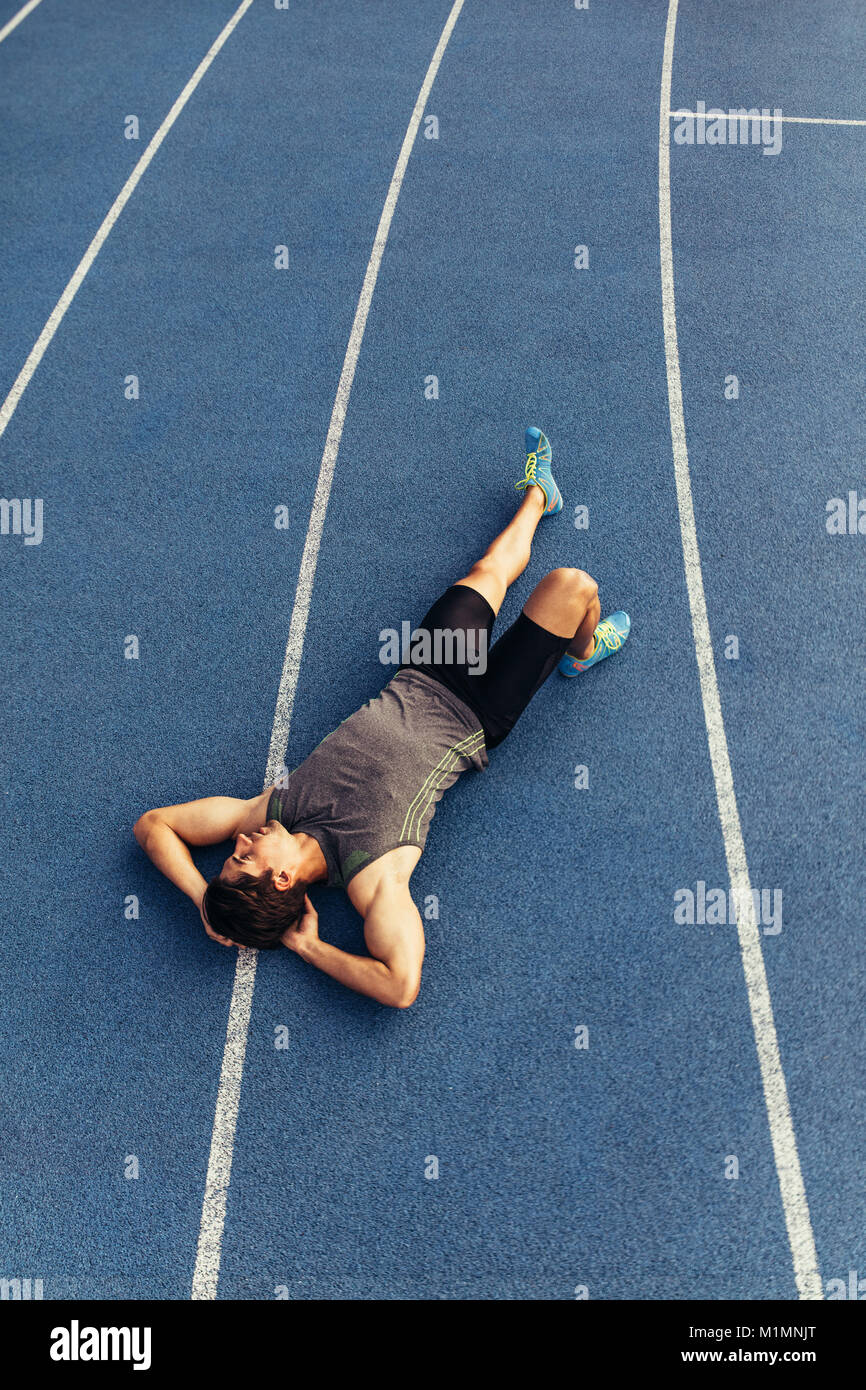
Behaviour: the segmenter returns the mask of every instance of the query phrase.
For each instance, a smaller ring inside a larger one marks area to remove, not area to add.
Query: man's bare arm
[[[220,796],[212,796],[185,803],[148,810],[138,821],[135,828],[136,838],[139,838],[139,826],[160,822],[169,826],[186,844],[199,846],[219,844],[249,830],[257,829],[263,824],[272,787],[249,799]]]
[[[306,900],[307,908],[297,928],[288,930],[283,937],[284,944],[328,975],[350,988],[387,1005],[400,1008],[410,1007],[418,995],[425,945],[421,919],[406,883],[384,880],[374,896],[364,921],[365,940],[372,955],[367,957],[351,954],[322,941],[318,934],[317,915],[310,900]]]
[[[136,839],[157,867],[199,907],[207,882],[194,864],[189,847],[218,844],[258,828],[264,823],[271,787],[255,797],[246,799],[217,796],[146,811],[135,824],[134,832]]]
[[[158,869],[199,907],[208,882],[195,866],[188,846],[169,825],[157,819],[146,821],[143,816],[136,824],[134,833],[138,842]]]

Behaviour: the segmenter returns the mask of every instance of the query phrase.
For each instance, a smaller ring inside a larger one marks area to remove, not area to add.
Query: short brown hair
[[[206,918],[213,931],[239,944],[265,950],[279,948],[281,935],[302,915],[307,885],[298,881],[286,890],[280,890],[273,884],[273,870],[269,867],[260,877],[244,873],[230,883],[218,876],[209,882],[202,900]]]

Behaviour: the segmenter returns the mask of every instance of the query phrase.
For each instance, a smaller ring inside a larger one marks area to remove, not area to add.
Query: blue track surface
[[[553,675],[481,776],[463,778],[442,802],[411,886],[417,904],[436,894],[419,1001],[401,1013],[352,994],[285,951],[259,958],[222,1247],[219,1298],[568,1299],[583,1285],[592,1299],[793,1299],[797,1294],[736,928],[674,923],[676,889],[728,883],[684,573],[672,453],[659,262],[659,98],[667,3],[617,0],[579,12],[563,0],[465,0],[425,109],[439,118],[439,140],[415,140],[369,314],[330,494],[286,758],[292,766],[390,678],[378,661],[378,631],[417,620],[513,516],[525,424],[548,433],[565,510],[540,525],[530,565],[505,600],[495,630],[504,630],[549,568],[578,564],[599,579],[603,609],[626,608],[634,625],[625,653],[573,683]],[[143,809],[218,793],[250,797],[261,788],[304,541],[343,359],[385,195],[451,0],[293,0],[287,12],[254,0],[172,127],[95,260],[0,440],[0,493],[45,500],[42,544],[0,536],[3,591],[2,1081],[0,1275],[43,1278],[46,1298],[189,1298],[236,956],[208,941],[192,906],[145,860],[131,829]],[[827,534],[827,499],[864,494],[863,230],[865,126],[788,123],[776,158],[753,148],[671,147],[671,199],[679,354],[697,534],[728,747],[753,886],[782,890],[783,928],[761,944],[822,1281],[864,1274],[863,781],[866,537]],[[61,293],[150,138],[237,6],[228,0],[42,3],[0,45],[0,401],[5,399]],[[788,115],[865,120],[866,16],[861,5],[681,0],[671,106],[778,106]],[[325,938],[360,951],[363,924],[342,893],[314,890]],[[577,504],[589,507],[588,532],[570,524]],[[590,247],[589,270],[574,269],[575,245]],[[140,140],[123,138],[128,114],[140,117]],[[289,247],[289,271],[274,270],[276,245]],[[124,399],[128,374],[140,377],[140,400]],[[127,635],[139,636],[139,660],[123,659]],[[0,29],[20,6],[0,0]]]

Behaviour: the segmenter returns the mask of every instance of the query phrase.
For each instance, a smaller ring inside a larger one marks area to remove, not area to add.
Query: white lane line
[[[737,929],[774,1155],[799,1298],[816,1300],[823,1299],[822,1284],[781,1061],[755,911],[722,714],[710,634],[695,521],[686,442],[676,323],[671,226],[669,106],[678,0],[669,0],[662,69],[659,144],[659,204],[662,304],[671,433],[683,555],[706,728],[731,887],[746,910],[738,912]]]
[[[786,115],[773,116],[770,112],[766,119],[800,123],[852,126],[866,126],[866,119],[805,117]],[[741,115],[721,112],[714,114],[710,112],[699,113],[687,110],[668,111],[669,118],[678,118],[690,116],[697,118],[700,114],[707,120],[727,119],[732,120],[741,120],[745,118]]]
[[[0,30],[0,42],[2,42],[36,7],[42,0],[29,0]]]
[[[455,0],[432,58],[408,126],[384,204],[356,310],[328,430],[303,551],[270,742],[264,788],[273,783],[280,769],[287,743],[326,510],[349,399],[375,285],[399,193],[427,100],[464,0]],[[219,1085],[191,1298],[195,1300],[216,1299],[234,1140],[258,951],[239,949],[225,1051]]]
[[[91,242],[46,323],[0,410],[0,437],[4,433],[21,398],[78,290],[101,248],[158,149],[191,95],[253,0],[242,0],[241,4],[213,44],[181,92],[141,156]]]

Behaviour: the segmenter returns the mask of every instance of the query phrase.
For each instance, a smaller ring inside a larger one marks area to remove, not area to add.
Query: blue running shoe
[[[562,656],[558,668],[561,674],[567,677],[574,677],[622,648],[629,635],[630,629],[630,618],[624,611],[616,611],[599,623],[595,630],[594,637],[595,644],[591,655],[583,660],[566,653]]]
[[[546,437],[538,428],[528,427],[525,432],[525,446],[527,453],[524,478],[515,485],[516,490],[524,490],[535,484],[541,487],[546,499],[546,507],[542,515],[551,515],[559,512],[563,505],[562,496],[552,476],[550,468],[552,453],[550,445]]]

